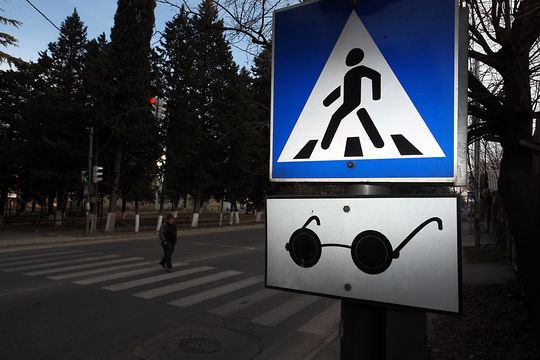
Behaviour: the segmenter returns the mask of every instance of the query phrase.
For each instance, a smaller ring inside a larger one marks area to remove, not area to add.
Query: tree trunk
[[[539,202],[540,191],[537,175],[533,166],[533,151],[519,143],[533,140],[533,123],[530,111],[532,108],[530,86],[528,72],[523,69],[529,69],[529,49],[518,46],[514,47],[507,46],[511,56],[505,57],[508,61],[505,72],[503,72],[505,96],[505,109],[502,147],[504,151],[501,163],[499,190],[508,216],[510,228],[516,245],[517,255],[518,275],[524,290],[529,311],[537,332],[538,339],[540,339],[540,283],[537,277],[540,272],[540,263],[536,257],[540,252],[540,213]]]
[[[540,216],[538,205],[538,180],[534,181],[531,171],[531,155],[529,151],[516,145],[504,147],[504,154],[501,164],[501,171],[499,188],[508,216],[510,228],[516,245],[517,255],[518,276],[522,284],[530,313],[537,329],[540,325],[540,284],[537,277],[540,272],[540,263],[536,257],[540,252],[540,233],[538,223]]]
[[[119,146],[116,151],[113,170],[112,176],[113,180],[113,184],[109,207],[109,212],[107,216],[107,222],[105,230],[107,232],[111,232],[115,230],[116,204],[118,197],[119,199],[120,187],[120,170],[121,166],[122,150]]]
[[[164,181],[161,185],[160,195],[159,202],[159,214],[162,215],[163,215],[164,205]]]
[[[126,210],[127,200],[123,198],[122,201],[122,220],[125,221],[126,217]]]
[[[47,208],[47,212],[49,223],[53,222],[54,220],[54,213],[55,215],[54,208],[54,195],[49,195],[47,199],[47,204],[48,204]]]
[[[7,201],[8,189],[7,185],[4,185],[0,190],[0,227],[2,227],[6,225],[6,214],[5,209]]]

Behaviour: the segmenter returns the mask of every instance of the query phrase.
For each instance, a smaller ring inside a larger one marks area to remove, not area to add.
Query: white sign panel
[[[458,197],[358,197],[336,198],[305,197],[295,198],[267,198],[267,223],[266,286],[385,304],[391,304],[437,311],[455,313],[461,312],[461,266],[458,214]]]

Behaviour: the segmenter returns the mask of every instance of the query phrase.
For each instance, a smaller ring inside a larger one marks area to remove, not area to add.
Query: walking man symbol
[[[329,148],[340,124],[344,118],[360,106],[361,102],[361,81],[364,77],[370,79],[372,83],[372,99],[377,100],[381,99],[381,76],[379,72],[360,64],[364,58],[364,52],[358,48],[354,48],[348,54],[345,61],[347,66],[352,66],[353,68],[347,71],[344,77],[343,88],[343,94],[341,94],[341,90],[339,86],[324,99],[323,104],[326,108],[334,102],[342,95],[343,103],[332,116],[321,143],[321,147],[325,150]],[[383,148],[384,142],[365,108],[361,108],[356,112],[359,119],[371,141],[376,148]]]
[[[352,11],[349,19],[327,57],[328,44],[317,49],[317,62],[321,67],[320,73],[316,67],[304,73],[296,71],[291,79],[286,78],[285,72],[278,78],[282,81],[276,89],[274,122],[277,126],[273,143],[278,163],[301,162],[314,169],[338,166],[336,171],[350,160],[362,160],[362,167],[356,167],[352,172],[370,168],[375,160],[392,159],[402,159],[409,163],[408,158],[441,158],[446,157],[432,131],[436,130],[439,136],[442,132],[441,121],[436,106],[438,94],[433,94],[434,102],[415,102],[424,97],[426,92],[409,70],[412,59],[404,54],[396,54],[385,45],[382,52],[356,13]],[[297,91],[289,88],[292,83],[298,83]],[[304,58],[298,53],[297,61],[301,64]],[[313,162],[327,161],[329,163],[307,164]],[[284,62],[279,65],[286,69],[288,64]]]

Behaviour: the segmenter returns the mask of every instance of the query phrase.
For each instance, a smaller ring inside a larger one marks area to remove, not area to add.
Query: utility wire
[[[61,33],[61,31],[59,27],[55,24],[42,12],[34,5],[28,0],[25,1],[29,4],[40,14],[51,24]]]

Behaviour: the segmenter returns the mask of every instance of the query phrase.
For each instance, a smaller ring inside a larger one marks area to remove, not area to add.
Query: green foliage
[[[167,158],[164,169],[166,195],[174,202],[193,190],[194,179],[191,175],[197,171],[195,140],[198,135],[197,123],[192,113],[191,84],[195,76],[192,65],[195,61],[195,54],[192,49],[194,30],[191,20],[182,8],[179,13],[170,21],[166,25],[162,40],[156,50],[156,64],[159,85],[157,90],[167,102],[166,116],[163,123],[163,133],[165,137],[165,149]]]
[[[166,161],[165,186],[169,197],[174,201],[187,193],[196,193],[201,202],[212,196],[221,197],[225,189],[224,164],[230,164],[229,141],[238,130],[237,123],[239,103],[235,105],[236,87],[239,79],[237,66],[233,61],[229,45],[223,33],[223,23],[218,18],[217,9],[212,1],[203,1],[199,6],[198,16],[189,17],[184,8],[167,24],[162,42],[157,50],[160,60],[160,71],[167,103],[167,115],[164,129],[166,134]]]
[[[252,79],[248,71],[235,65],[214,1],[202,0],[195,15],[183,9],[167,24],[159,46],[152,51],[150,43],[154,21],[155,0],[119,0],[109,43],[103,33],[97,39],[87,40],[86,28],[75,10],[62,24],[60,36],[41,53],[37,63],[19,64],[16,71],[0,71],[0,206],[8,190],[21,190],[26,200],[35,200],[43,205],[46,198],[56,198],[60,202],[68,196],[74,199],[82,198],[80,171],[88,165],[89,127],[94,128],[93,163],[104,167],[104,181],[99,183],[99,192],[137,201],[152,200],[156,182],[165,179],[165,195],[175,204],[189,194],[198,198],[197,204],[212,196],[218,200],[262,202],[267,187],[270,86],[270,51],[266,50],[257,57]],[[151,95],[165,101],[165,117],[161,118],[152,116],[148,100]],[[166,159],[161,169],[156,166],[166,152]]]
[[[3,47],[12,46],[17,46],[18,40],[8,33],[0,32],[0,43]],[[22,63],[22,60],[14,57],[0,50],[0,64],[4,63],[4,62],[11,66]],[[8,25],[18,27],[23,24],[21,22],[13,19],[10,19],[0,16],[0,23],[4,25]]]
[[[62,23],[60,36],[57,41],[49,44],[48,51],[41,53],[38,63],[29,65],[21,74],[25,74],[26,78],[23,85],[28,89],[25,103],[21,106],[24,116],[20,129],[25,145],[21,147],[20,153],[24,159],[24,167],[19,174],[21,187],[28,193],[33,191],[54,197],[57,193],[60,198],[80,187],[80,167],[84,164],[87,146],[84,142],[87,138],[85,129],[87,122],[84,106],[85,101],[83,86],[84,59],[87,45],[86,30],[76,11]]]
[[[150,44],[154,22],[154,9],[156,5],[155,0],[118,0],[118,7],[114,20],[114,26],[111,31],[111,41],[108,60],[110,68],[110,96],[112,100],[111,111],[113,115],[109,120],[111,142],[109,146],[115,151],[117,157],[122,156],[120,163],[116,162],[112,163],[110,168],[112,173],[112,206],[115,206],[116,196],[121,192],[127,199],[140,200],[148,198],[157,160],[161,152],[159,132],[160,124],[151,116],[149,103],[151,74],[150,67]],[[126,181],[120,182],[124,175],[129,177]]]

